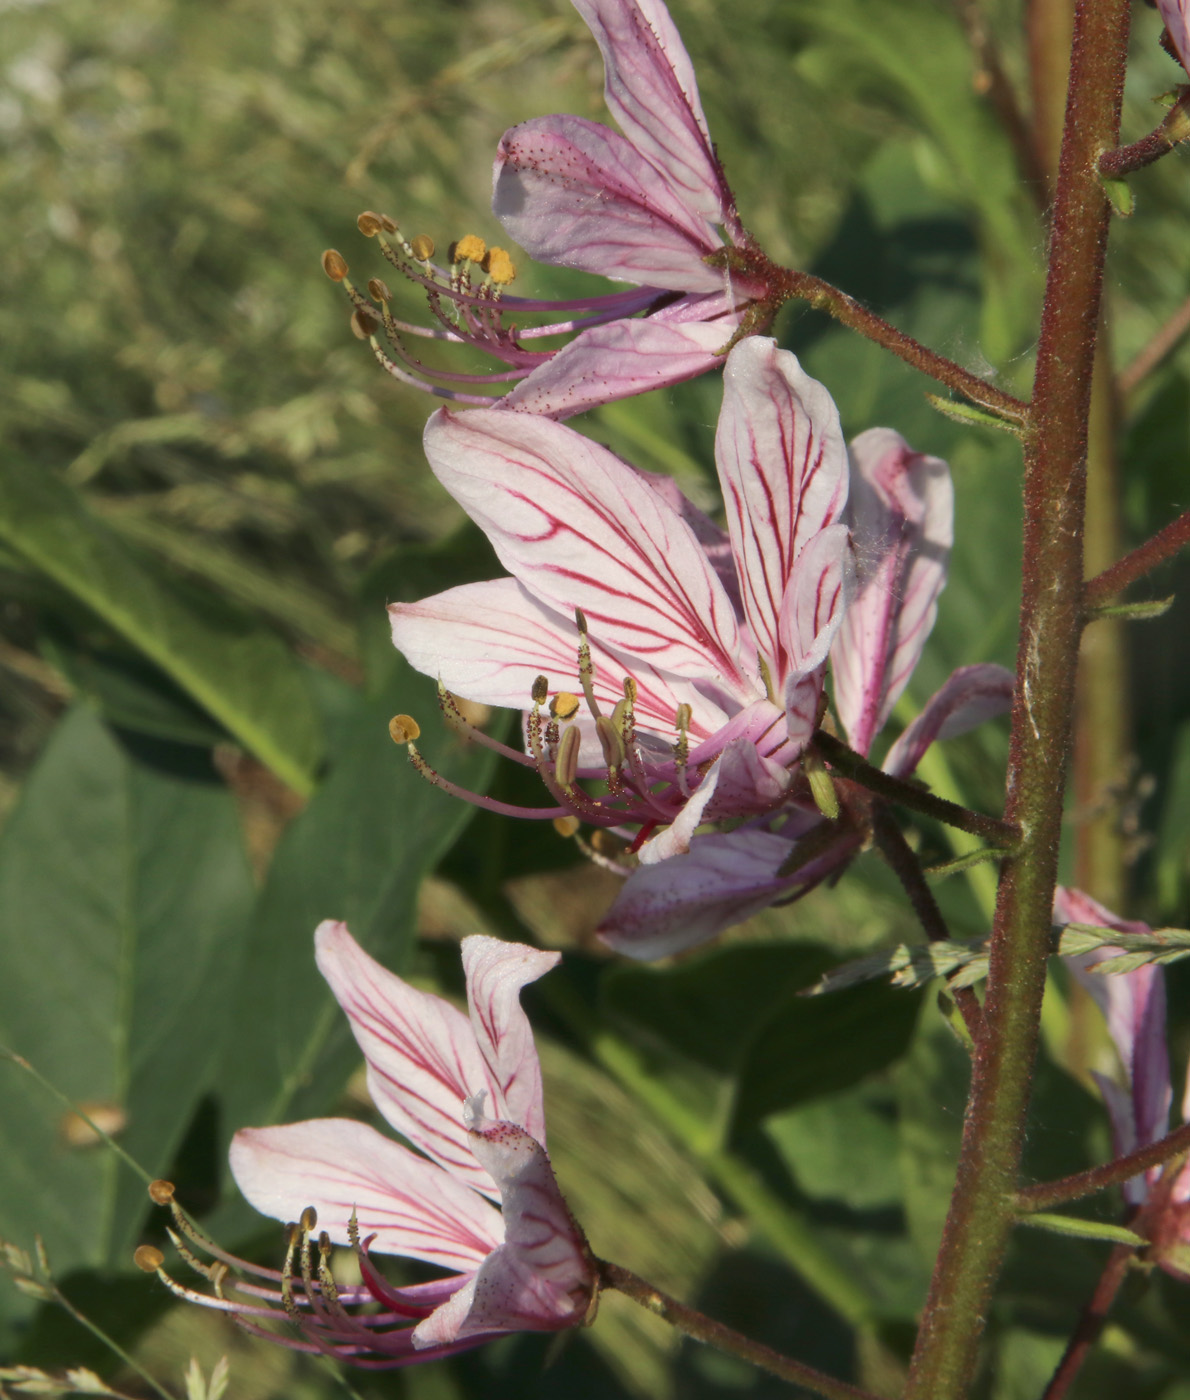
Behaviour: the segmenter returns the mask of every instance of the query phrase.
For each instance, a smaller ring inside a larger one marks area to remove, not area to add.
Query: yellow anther
[[[162,1251],[151,1245],[142,1244],[135,1250],[133,1258],[137,1267],[147,1273],[154,1273],[163,1265],[164,1257]]]
[[[383,216],[373,211],[365,211],[357,217],[357,225],[361,233],[368,237],[373,237],[384,229],[385,225]]]
[[[349,268],[345,260],[337,250],[329,249],[322,254],[321,260],[323,271],[332,281],[339,282],[348,276]]]
[[[423,262],[427,261],[433,257],[435,250],[434,240],[427,235],[422,234],[414,237],[410,246],[415,258]]]
[[[309,1234],[316,1228],[317,1222],[317,1213],[316,1208],[312,1206],[308,1206],[303,1211],[300,1218],[300,1227],[304,1234]]]
[[[563,722],[570,721],[578,711],[580,704],[578,697],[568,692],[558,692],[550,703],[550,712],[553,717]]]
[[[602,748],[609,771],[618,771],[624,763],[626,755],[622,736],[612,720],[601,714],[596,719],[596,732]],[[577,729],[568,732],[579,733]]]
[[[386,302],[391,299],[391,292],[388,286],[382,279],[373,278],[368,281],[367,286],[369,294],[373,299],[380,303]]]
[[[388,726],[390,735],[394,743],[401,744],[415,742],[420,736],[420,727],[414,718],[406,714],[398,714],[391,719]]]
[[[678,707],[675,718],[675,728],[681,733],[685,733],[689,727],[692,720],[692,707],[687,703],[683,702]]]
[[[498,247],[492,247],[488,252],[483,264],[483,268],[493,284],[504,286],[512,282],[516,276],[516,269],[510,256],[506,250]]]
[[[535,706],[539,706],[546,701],[548,694],[548,679],[543,675],[538,675],[534,680],[531,689],[531,697]]]
[[[166,1205],[173,1199],[175,1192],[175,1187],[173,1183],[163,1179],[157,1179],[150,1183],[148,1191],[153,1202],[158,1205]]]
[[[572,816],[553,818],[553,826],[556,832],[565,839],[576,835],[581,825],[579,818]]]
[[[381,320],[377,317],[366,307],[358,307],[353,312],[350,323],[353,334],[360,340],[369,340],[381,326]]]
[[[471,262],[478,264],[482,264],[487,252],[486,242],[476,235],[465,235],[452,246],[450,253],[451,263]]]
[[[389,216],[385,214],[379,215],[383,231],[388,234],[395,234],[399,232],[397,223]]]

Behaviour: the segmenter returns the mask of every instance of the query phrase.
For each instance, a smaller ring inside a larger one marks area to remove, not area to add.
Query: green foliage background
[[[0,4],[0,599],[0,1037],[71,1098],[119,1112],[121,1143],[154,1174],[167,1172],[224,1243],[275,1260],[281,1240],[228,1190],[225,1147],[235,1127],[335,1110],[366,1115],[351,1040],[313,968],[310,934],[319,918],[341,916],[384,962],[454,995],[460,990],[453,940],[478,928],[567,948],[565,966],[529,995],[546,1067],[552,1150],[564,1188],[598,1251],[803,1360],[891,1389],[909,1351],[949,1188],[965,1087],[964,1055],[929,995],[867,987],[810,1005],[794,995],[830,964],[915,932],[891,876],[865,856],[838,887],[765,916],[674,968],[618,967],[589,936],[612,891],[551,832],[479,816],[418,780],[384,732],[397,709],[421,716],[429,760],[466,786],[510,785],[511,776],[439,729],[432,689],[388,648],[381,606],[495,570],[423,465],[419,435],[431,402],[388,382],[348,331],[345,304],[317,269],[322,248],[340,246],[361,281],[384,270],[353,224],[359,209],[382,208],[443,245],[463,233],[498,234],[486,205],[492,149],[507,124],[558,109],[603,119],[598,50],[564,0],[355,1],[185,0]],[[744,219],[774,258],[817,270],[936,348],[1027,393],[1045,238],[951,8],[939,0],[758,0],[746,6],[674,0]],[[131,1270],[131,1247],[161,1231],[138,1182],[100,1147],[70,1145],[57,1101],[14,1064],[0,1062],[0,1235],[28,1249],[39,1232],[64,1290],[175,1391],[188,1356],[230,1355],[236,1400],[335,1395],[344,1384],[322,1365],[255,1343]],[[849,436],[880,422],[953,463],[958,501],[955,560],[936,631],[898,717],[903,723],[957,664],[1013,660],[1019,459],[1011,438],[940,418],[907,368],[810,313],[789,311],[778,331],[836,395]],[[686,1347],[614,1295],[591,1331],[559,1339],[511,1338],[455,1362],[349,1382],[364,1397],[762,1397],[782,1388],[722,1358]],[[1190,822],[1190,696],[1185,602],[1131,634],[1139,775],[1149,774],[1130,914],[1185,924]],[[983,1394],[995,1400],[1038,1395],[1101,1265],[1102,1246],[1021,1235],[992,1322]],[[1176,157],[1135,179],[1138,214],[1114,230],[1110,296],[1115,359],[1125,365],[1188,293],[1186,161]],[[1185,506],[1190,443],[1190,354],[1183,348],[1125,403],[1122,518],[1137,541]],[[1107,1128],[1084,1071],[1102,1058],[1093,1021],[1053,988],[1029,1169],[1050,1176],[1102,1158]],[[1078,1394],[1186,1400],[1187,1293],[1161,1275],[1135,1279]],[[712,431],[721,389],[713,377],[592,414],[580,426],[713,507]],[[0,1280],[0,1359],[55,1368],[84,1362],[139,1387],[84,1330]],[[1005,734],[992,726],[931,760],[930,783],[985,810],[999,805]],[[1139,10],[1125,124],[1131,138],[1155,124],[1150,98],[1177,80],[1150,12]],[[991,880],[986,867],[940,887],[956,935],[984,932]],[[1002,0],[989,9],[1012,76],[1022,76],[1020,8]],[[565,278],[521,263],[519,289],[555,294]],[[913,838],[941,858],[946,837],[924,823]],[[1157,597],[1184,581],[1178,565],[1150,585]]]

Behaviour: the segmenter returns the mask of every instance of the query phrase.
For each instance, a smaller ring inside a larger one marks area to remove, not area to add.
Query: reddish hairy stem
[[[936,796],[928,790],[877,768],[835,736],[821,729],[815,731],[812,743],[819,753],[830,765],[859,785],[891,802],[929,816],[942,823],[978,836],[1003,849],[1009,849],[1019,843],[1021,832],[1016,826],[1003,820],[978,813]]]
[[[872,1394],[777,1352],[771,1348],[747,1338],[730,1328],[679,1302],[623,1267],[603,1260],[596,1260],[600,1287],[620,1291],[637,1303],[662,1318],[687,1336],[748,1362],[827,1400],[878,1400]]]
[[[1190,510],[1187,510],[1146,542],[1085,584],[1083,591],[1083,610],[1089,611],[1106,604],[1130,584],[1175,555],[1190,544]]]
[[[1014,1203],[1018,1212],[1032,1213],[1088,1196],[1112,1186],[1121,1184],[1153,1167],[1166,1163],[1190,1151],[1190,1124],[1186,1124],[1153,1143],[1099,1167],[1053,1181],[1022,1188],[1015,1193]]]
[[[1098,166],[1100,173],[1107,178],[1119,178],[1141,169],[1161,158],[1190,136],[1190,117],[1186,100],[1182,98],[1171,110],[1161,124],[1140,140],[1107,152],[1101,156]]]
[[[1062,1400],[1076,1379],[1088,1354],[1100,1337],[1111,1307],[1131,1267],[1134,1251],[1130,1245],[1117,1245],[1112,1252],[1092,1296],[1082,1313],[1061,1360],[1043,1395],[1041,1400]]]
[[[900,881],[930,942],[947,941],[951,934],[924,875],[920,861],[905,839],[903,834],[881,802],[874,802],[872,806],[871,818],[874,838],[881,853]],[[958,1007],[973,1041],[978,1041],[983,1011],[972,987],[954,988],[951,993]]]
[[[992,935],[983,1028],[976,1052],[956,1181],[904,1400],[958,1400],[970,1390],[994,1284],[1000,1270],[1014,1216],[1013,1203],[1037,1043],[1070,745],[1074,682],[1082,617],[1084,468],[1092,375],[1109,212],[1096,167],[1100,152],[1116,145],[1129,20],[1129,0],[1079,0],[1076,10],[1065,126],[1056,192],[1034,391],[1025,446],[1025,514],[1021,618],[1009,761],[1006,819],[1021,827],[1025,849],[1005,860]]]

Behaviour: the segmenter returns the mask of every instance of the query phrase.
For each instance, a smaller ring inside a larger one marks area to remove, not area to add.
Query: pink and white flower
[[[1118,1158],[1152,1144],[1167,1134],[1173,1095],[1166,1035],[1166,997],[1164,968],[1150,963],[1116,975],[1090,970],[1121,954],[1110,946],[1066,960],[1103,1013],[1109,1033],[1119,1057],[1123,1080],[1095,1073],[1111,1121],[1114,1153]],[[1170,1273],[1190,1280],[1190,1165],[1183,1162],[1154,1168],[1126,1182],[1123,1189],[1127,1203],[1140,1208],[1157,1199],[1157,1218],[1149,1222],[1155,1260]],[[1057,926],[1078,923],[1130,933],[1152,932],[1145,922],[1124,920],[1078,889],[1057,887],[1052,915]],[[1190,1075],[1180,1108],[1183,1121],[1190,1121]]]
[[[537,261],[572,268],[634,285],[634,290],[552,303],[513,296],[491,275],[473,286],[467,265],[435,266],[402,240],[387,249],[413,281],[424,286],[440,324],[435,330],[394,321],[387,328],[401,366],[377,352],[382,364],[397,377],[437,393],[463,403],[490,403],[483,390],[514,385],[502,400],[504,406],[560,419],[597,404],[679,382],[717,366],[746,314],[758,329],[772,314],[771,266],[744,230],[707,128],[690,59],[662,0],[573,0],[600,45],[605,64],[607,105],[624,133],[573,115],[546,116],[512,127],[500,141],[494,169],[493,210],[511,236]],[[430,371],[403,348],[404,335],[424,335],[478,347],[508,367],[489,376]],[[576,336],[562,348],[532,348],[562,335]],[[513,274],[506,252],[499,250],[506,278]],[[544,314],[546,325],[526,321]]]
[[[916,666],[936,616],[938,598],[945,585],[953,532],[953,494],[948,467],[941,459],[915,452],[894,430],[879,428],[862,433],[852,444],[850,497],[846,517],[855,547],[856,575],[853,593],[831,647],[835,712],[852,748],[866,757]],[[695,836],[685,854],[634,873],[600,925],[600,934],[611,946],[632,957],[650,959],[690,948],[775,902],[802,895],[847,863],[867,839],[863,827],[845,826],[825,844],[822,817],[803,797],[734,831]],[[1013,677],[998,665],[976,665],[957,669],[887,752],[883,769],[899,778],[911,776],[931,742],[960,734],[1010,706]]]
[[[725,533],[693,507],[668,479],[646,477],[605,449],[550,419],[495,411],[433,415],[424,439],[434,473],[485,532],[511,577],[455,588],[424,601],[390,606],[394,642],[416,668],[438,679],[447,692],[490,705],[526,709],[527,755],[504,752],[537,768],[558,805],[520,814],[579,818],[598,827],[636,828],[642,862],[656,861],[685,849],[699,824],[776,811],[789,797],[801,751],[817,724],[824,660],[843,613],[851,557],[846,525],[847,458],[835,407],[827,392],[769,339],[750,338],[729,356],[715,452],[729,526]],[[608,784],[602,795],[586,790],[591,779]]]
[[[282,1221],[300,1221],[302,1272],[295,1280],[290,1255],[284,1273],[255,1269],[266,1284],[238,1283],[241,1298],[186,1295],[233,1313],[243,1326],[276,1340],[285,1339],[260,1324],[287,1316],[299,1322],[303,1338],[287,1341],[296,1349],[329,1353],[354,1365],[383,1368],[441,1357],[515,1330],[560,1330],[584,1321],[595,1290],[594,1261],[561,1196],[546,1151],[541,1075],[532,1033],[519,1001],[520,989],[554,967],[561,956],[479,935],[462,940],[469,1013],[388,973],[359,947],[342,923],[327,921],[315,933],[317,963],[346,1014],[366,1061],[368,1089],[379,1112],[416,1152],[355,1119],[322,1119],[237,1132],[230,1153],[232,1173],[245,1197],[258,1211]],[[386,1281],[371,1259],[373,1254],[402,1255],[449,1271],[430,1282],[400,1288]],[[327,1272],[331,1245],[353,1245],[363,1274],[363,1285],[335,1287]],[[322,1228],[319,1271],[311,1263],[311,1235],[316,1224]],[[380,1312],[348,1312],[360,1303],[380,1304]]]
[[[1172,46],[1184,68],[1190,73],[1190,3],[1186,0],[1157,0],[1157,7],[1164,23]]]

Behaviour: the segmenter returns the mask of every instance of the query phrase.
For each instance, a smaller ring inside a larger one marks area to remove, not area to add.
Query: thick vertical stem
[[[1095,171],[1100,153],[1116,144],[1129,17],[1128,0],[1080,0],[1076,8],[1065,130],[1054,206],[1049,265],[1025,464],[1024,573],[1006,816],[1024,832],[1024,850],[1005,861],[992,936],[983,1032],[976,1053],[957,1178],[906,1392],[906,1400],[958,1400],[969,1391],[991,1294],[1007,1246],[1044,990],[1051,910],[1070,748],[1072,707],[1079,638],[1087,429],[1109,210]]]

